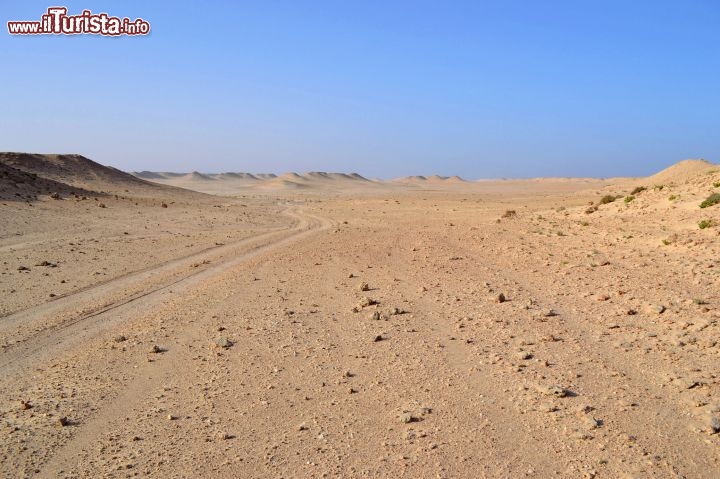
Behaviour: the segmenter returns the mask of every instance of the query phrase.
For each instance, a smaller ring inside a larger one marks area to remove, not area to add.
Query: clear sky
[[[186,171],[355,171],[372,178],[418,174],[460,175],[469,178],[554,176],[613,176],[650,174],[681,159],[702,157],[720,163],[720,3],[715,0],[489,1],[360,0],[220,2],[100,1],[40,2],[33,0],[2,0],[0,41],[0,151],[74,152],[125,170]],[[132,19],[143,17],[153,30],[148,37],[54,36],[12,36],[7,33],[7,20],[37,20],[54,4],[66,5],[71,15],[86,9]]]

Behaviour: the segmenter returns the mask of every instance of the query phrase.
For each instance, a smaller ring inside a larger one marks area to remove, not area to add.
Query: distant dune
[[[647,178],[647,181],[657,184],[672,183],[680,183],[698,175],[717,169],[720,165],[714,164],[702,159],[688,159],[679,162]]]

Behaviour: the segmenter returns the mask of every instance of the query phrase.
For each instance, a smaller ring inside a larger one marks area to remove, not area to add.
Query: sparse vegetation
[[[626,196],[624,199],[624,201],[626,204],[632,202],[635,198],[635,196],[631,195],[630,196]]]
[[[701,220],[698,224],[699,228],[701,229],[705,229],[711,227],[713,223],[712,224],[712,220],[710,220],[704,219],[706,220]]]
[[[656,185],[653,187],[655,191],[660,191],[664,189],[665,185]]]
[[[604,204],[608,204],[614,202],[619,197],[612,195],[605,195],[599,200],[599,204],[603,205]]]
[[[504,214],[503,212],[502,218],[512,218],[517,216],[517,214],[515,210],[506,210]]]
[[[631,191],[630,196],[634,196],[646,190],[647,188],[644,186],[638,186]]]
[[[715,182],[714,184],[713,182],[713,187],[718,188],[720,188],[720,182]]]
[[[700,204],[700,208],[704,208],[712,206],[717,204],[720,203],[720,193],[715,193],[711,195],[705,200]]]
[[[674,195],[670,195],[668,198],[669,201],[675,201],[680,198],[678,197],[680,196]]]

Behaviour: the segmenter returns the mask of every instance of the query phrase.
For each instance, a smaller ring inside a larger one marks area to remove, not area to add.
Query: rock
[[[414,422],[418,421],[417,420],[412,414],[408,413],[402,413],[399,418],[400,422],[406,424]]]
[[[234,343],[232,341],[225,337],[220,337],[222,338],[217,338],[214,343],[217,346],[224,349],[227,349],[233,346]]]
[[[58,200],[59,198],[60,200],[60,194],[56,192],[54,192],[50,194],[50,198]]]
[[[173,415],[169,414],[166,416],[167,420],[172,421],[177,419],[178,418]]]
[[[553,396],[561,398],[565,397],[569,395],[569,391],[557,385],[551,386],[543,386],[539,387],[540,392],[546,395]]]
[[[507,300],[504,294],[503,293],[499,293],[496,298],[496,302],[501,303],[503,303],[507,301]]]
[[[711,434],[715,434],[720,433],[720,417],[718,416],[712,416],[710,419],[710,430]]]
[[[655,305],[651,305],[650,308],[651,312],[653,312],[657,314],[661,314],[666,311],[666,307],[660,304],[653,304]]]
[[[554,317],[558,315],[558,314],[555,310],[551,309],[547,309],[546,311],[545,309],[544,316],[547,317]]]
[[[30,271],[30,268],[25,266],[19,266],[17,269],[17,271]]]
[[[61,427],[64,427],[70,425],[70,420],[69,422],[68,418],[63,416],[58,419],[58,422]]]
[[[381,319],[381,315],[379,311],[374,311],[371,318],[374,320],[379,320]]]
[[[363,292],[369,291],[370,289],[368,283],[364,282],[359,285],[359,290]]]
[[[303,431],[308,430],[308,428],[306,424],[304,423],[300,423],[302,424],[298,425],[298,431]]]
[[[374,338],[373,342],[379,342],[384,340],[383,336],[381,335],[376,335]]]
[[[527,351],[521,351],[517,353],[516,354],[517,358],[521,360],[527,360],[532,359],[533,356],[532,353],[531,353]]]
[[[152,348],[151,353],[158,354],[166,352],[166,349],[163,348],[157,345],[154,345]]]
[[[127,340],[127,338],[123,335],[118,335],[113,338],[113,341],[119,343],[119,342],[123,342]]]
[[[32,408],[33,407],[32,404],[27,401],[21,400],[20,403],[20,408],[23,410],[27,410]]]
[[[358,305],[360,308],[364,308],[370,306],[378,304],[379,303],[375,300],[368,297],[365,297],[361,298]]]

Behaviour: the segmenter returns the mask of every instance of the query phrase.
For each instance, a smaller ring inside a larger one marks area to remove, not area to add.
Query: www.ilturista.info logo
[[[40,21],[7,21],[9,34],[18,35],[63,34],[89,34],[115,36],[124,35],[147,35],[150,31],[150,23],[140,18],[133,21],[127,18],[110,17],[106,13],[94,14],[89,10],[85,10],[79,15],[67,16],[67,7],[51,7],[47,9],[47,14],[43,14]]]

